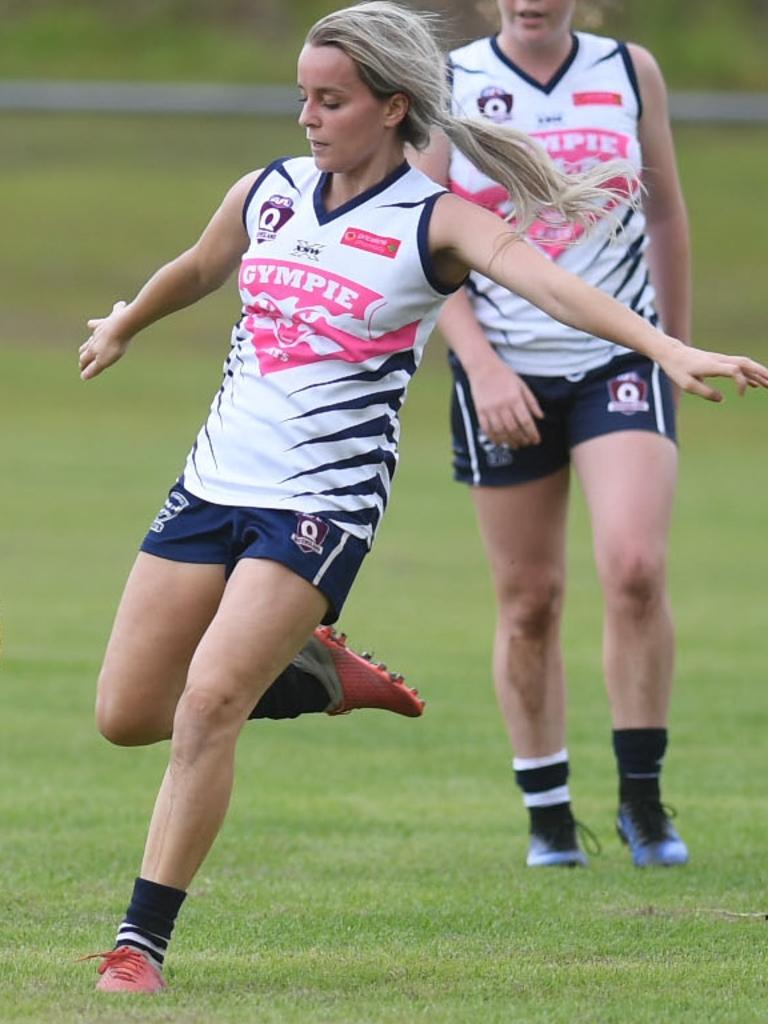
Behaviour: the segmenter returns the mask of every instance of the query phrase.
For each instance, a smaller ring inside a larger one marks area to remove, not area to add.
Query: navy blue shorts
[[[217,505],[198,498],[178,482],[171,489],[165,503],[153,521],[141,547],[142,551],[159,557],[181,562],[224,565],[228,577],[241,558],[261,558],[281,563],[319,589],[329,601],[329,610],[322,622],[330,625],[338,618],[353,582],[368,551],[367,544],[325,518],[293,511]]]
[[[583,441],[614,432],[630,430],[650,431],[676,440],[675,411],[671,383],[659,366],[643,356],[630,353],[615,358],[605,365],[575,378],[521,375],[540,403],[544,418],[536,421],[541,438],[540,444],[514,450],[491,442],[480,429],[467,377],[457,358],[451,353],[449,359],[454,379],[451,413],[454,479],[476,486],[508,486],[545,477],[569,464],[571,449]]]

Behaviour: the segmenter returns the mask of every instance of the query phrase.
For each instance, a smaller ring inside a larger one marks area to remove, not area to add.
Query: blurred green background
[[[330,0],[189,0],[0,0],[0,78],[136,79],[254,83],[294,81],[294,57],[309,23],[341,5]],[[768,90],[768,64],[765,57],[768,40],[768,0],[592,0],[579,0],[579,24],[650,46],[659,60],[673,89]],[[494,0],[424,0],[411,6],[438,12],[445,41],[456,43],[493,28]]]

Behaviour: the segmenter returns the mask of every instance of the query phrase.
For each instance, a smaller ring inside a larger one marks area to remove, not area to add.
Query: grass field
[[[248,726],[240,745],[237,789],[229,819],[184,908],[169,962],[170,993],[152,1002],[112,1001],[93,993],[94,969],[73,959],[110,945],[137,868],[145,825],[168,751],[111,749],[92,728],[92,687],[113,611],[134,550],[177,470],[215,386],[236,304],[233,290],[150,330],[117,369],[89,386],[78,381],[74,362],[84,320],[133,290],[152,267],[192,240],[230,181],[278,152],[301,151],[297,130],[280,122],[0,118],[5,246],[0,247],[0,400],[4,427],[0,449],[0,587],[6,648],[0,666],[0,1021],[42,1024],[376,1022],[520,1022],[525,1024],[765,1021],[766,1017],[765,701],[768,396],[753,394],[720,408],[685,399],[682,417],[682,471],[671,568],[681,650],[665,786],[693,855],[683,871],[642,872],[632,869],[612,830],[615,795],[609,723],[599,670],[600,609],[582,501],[574,500],[565,645],[572,692],[570,742],[576,810],[604,842],[588,871],[557,874],[524,870],[525,824],[489,682],[492,601],[467,496],[449,481],[445,371],[436,342],[405,409],[403,457],[389,517],[345,613],[344,625],[355,640],[404,670],[430,700],[426,716],[417,722],[371,712]],[[762,197],[765,132],[681,134],[679,148],[697,244],[697,340],[766,357],[764,264],[768,216]]]

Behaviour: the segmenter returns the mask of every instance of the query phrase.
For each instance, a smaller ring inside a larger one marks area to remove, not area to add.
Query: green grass
[[[389,516],[344,615],[351,637],[405,671],[430,700],[426,717],[415,722],[369,712],[248,726],[240,746],[237,789],[228,821],[184,908],[168,965],[172,991],[156,1001],[114,1001],[94,994],[92,966],[72,963],[76,956],[108,946],[125,906],[167,749],[112,749],[94,732],[91,710],[94,681],[113,610],[136,546],[178,468],[216,384],[236,297],[223,293],[146,333],[118,368],[87,386],[76,378],[75,355],[86,318],[132,290],[155,264],[189,242],[232,179],[275,153],[299,150],[292,126],[242,122],[2,118],[4,234],[14,245],[0,248],[0,398],[4,427],[0,450],[0,585],[6,651],[0,665],[0,1021],[39,1024],[377,1022],[678,1022],[724,1024],[765,1020],[766,870],[764,852],[765,618],[766,396],[754,394],[719,408],[684,400],[682,476],[674,528],[671,576],[681,646],[666,786],[693,854],[686,870],[642,873],[632,869],[611,830],[615,796],[609,722],[599,670],[600,607],[582,501],[574,501],[565,641],[572,694],[569,744],[577,812],[603,838],[604,850],[588,871],[554,874],[524,871],[525,826],[489,681],[492,599],[467,495],[449,481],[445,372],[436,342],[405,408],[403,456]],[[679,140],[696,241],[699,342],[766,355],[760,258],[767,223],[756,170],[765,134],[689,132]]]

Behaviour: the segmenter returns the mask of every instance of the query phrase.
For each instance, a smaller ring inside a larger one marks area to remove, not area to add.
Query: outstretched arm
[[[600,337],[640,352],[661,365],[673,381],[683,389],[712,401],[722,401],[721,392],[705,383],[706,377],[725,376],[733,378],[741,394],[749,386],[768,387],[768,368],[746,357],[722,355],[692,348],[652,327],[647,321],[606,294],[590,286],[548,260],[531,246],[510,234],[510,229],[494,215],[454,196],[446,195],[438,199],[430,226],[430,245],[438,272],[444,281],[460,281],[468,269],[473,269],[516,292],[554,318],[587,334]]]
[[[159,269],[146,283],[130,303],[118,302],[107,317],[88,320],[91,335],[79,350],[80,377],[84,380],[92,379],[123,356],[133,337],[141,330],[165,316],[194,303],[222,285],[236,267],[249,242],[242,220],[243,203],[259,171],[249,174],[236,183],[230,190],[195,245]]]

